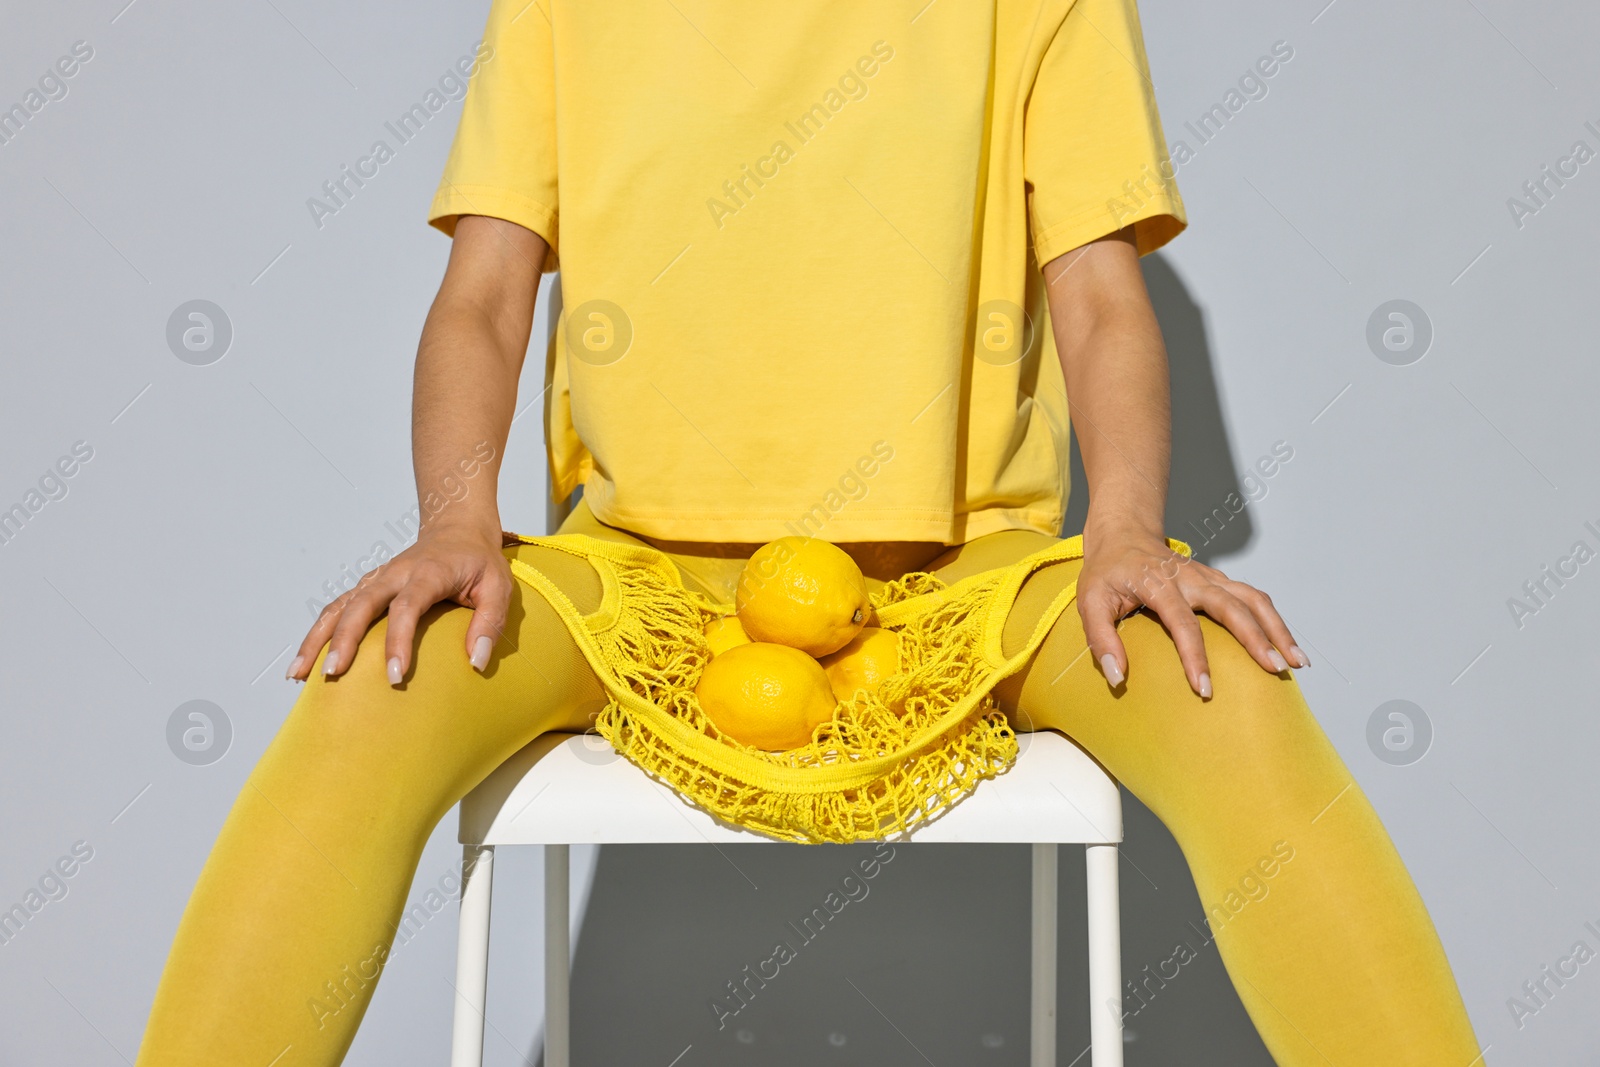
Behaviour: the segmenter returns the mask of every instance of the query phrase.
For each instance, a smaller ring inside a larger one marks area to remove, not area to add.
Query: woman
[[[1062,615],[1029,665],[995,692],[1018,728],[1060,730],[1088,750],[1167,824],[1184,850],[1238,992],[1277,1062],[1469,1066],[1480,1053],[1435,930],[1382,825],[1305,705],[1288,667],[1310,665],[1265,593],[1174,553],[1162,536],[1170,441],[1165,353],[1137,262],[1186,226],[1153,99],[1133,0],[791,5],[753,17],[743,5],[496,0],[431,222],[454,239],[448,268],[424,330],[415,367],[414,467],[426,518],[416,543],[328,607],[307,635],[288,673],[308,684],[230,813],[182,922],[147,1028],[140,1065],[339,1063],[354,1036],[425,841],[440,818],[496,765],[545,730],[582,730],[604,691],[549,602],[512,579],[508,559],[527,561],[586,612],[600,601],[599,578],[580,557],[503,540],[495,491],[541,274],[561,264],[565,322],[550,351],[544,406],[554,494],[585,493],[564,531],[654,546],[676,562],[685,585],[727,601],[742,561],[762,543],[798,531],[839,543],[875,582],[925,568],[948,580],[1008,565],[1055,541],[1067,496],[1068,417],[1076,424],[1091,497],[1081,560],[1050,565],[1027,583],[1006,622],[1005,644],[1019,648],[1059,589],[1077,579],[1077,611]],[[1270,876],[1271,894],[1249,901],[1249,887]]]

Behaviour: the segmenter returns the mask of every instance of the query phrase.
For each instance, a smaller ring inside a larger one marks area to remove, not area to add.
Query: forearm
[[[505,339],[472,309],[435,304],[424,329],[415,368],[412,431],[413,466],[424,530],[439,525],[456,525],[498,539],[500,527],[495,487],[514,408],[520,364],[512,358]]]
[[[426,320],[415,365],[413,404],[413,464],[424,530],[452,527],[499,542],[501,528],[496,489],[505,445],[515,410],[517,386],[527,346],[539,274],[528,262],[514,256],[520,270],[507,263],[457,262],[453,254],[451,267]],[[485,288],[481,278],[486,267],[514,272],[506,284]],[[504,251],[490,243],[477,249],[479,261],[485,253],[498,258]],[[489,221],[463,219],[460,228]]]
[[[1085,530],[1086,543],[1124,534],[1162,537],[1171,448],[1170,401],[1166,352],[1131,245],[1115,236],[1052,260],[1045,269],[1052,323],[1091,499]]]

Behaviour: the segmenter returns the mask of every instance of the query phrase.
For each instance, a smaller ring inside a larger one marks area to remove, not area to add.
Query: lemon
[[[736,646],[749,643],[751,639],[745,632],[736,616],[725,616],[713,620],[706,625],[704,632],[713,656],[719,655]]]
[[[826,674],[816,660],[798,649],[779,644],[752,642],[730,648],[709,661],[695,690],[703,710],[721,732],[744,744],[767,750],[788,750],[808,744],[816,727],[831,717],[836,703]]]
[[[838,547],[822,539],[788,536],[762,546],[745,564],[735,593],[738,618],[753,641],[784,644],[820,658],[838,650],[860,631],[872,609],[868,598],[865,578],[853,559]]]
[[[875,693],[884,679],[900,670],[899,635],[893,631],[875,627],[864,627],[850,642],[834,653],[823,658],[821,662],[836,697],[841,701],[850,699],[859,688]]]

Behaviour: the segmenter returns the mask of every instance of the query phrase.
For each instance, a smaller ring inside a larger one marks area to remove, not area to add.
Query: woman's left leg
[[[1118,626],[1130,663],[1126,683],[1114,692],[1091,661],[1075,607],[1067,608],[1025,671],[1003,683],[995,695],[1020,729],[1054,728],[1082,745],[1165,823],[1186,855],[1223,961],[1247,1010],[1277,1062],[1284,1065],[1383,1064],[1387,1067],[1470,1067],[1483,1061],[1456,984],[1424,904],[1377,815],[1310,712],[1292,675],[1265,672],[1224,628],[1201,615],[1215,696],[1204,702],[1190,690],[1169,635],[1153,616],[1136,612]],[[1003,643],[1008,652],[1020,647],[1057,592],[1076,577],[1080,560],[1051,565],[1030,578],[1008,620]],[[963,570],[976,565],[969,551]]]

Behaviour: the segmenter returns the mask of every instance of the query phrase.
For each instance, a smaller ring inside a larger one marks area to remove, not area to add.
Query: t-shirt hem
[[[1058,538],[1065,515],[1059,507],[988,509],[963,514],[940,510],[904,509],[860,510],[830,515],[822,521],[790,510],[730,514],[721,510],[700,512],[676,509],[670,513],[640,512],[610,507],[600,500],[590,499],[590,508],[599,521],[635,534],[663,540],[699,542],[763,544],[789,535],[814,536],[833,542],[917,541],[956,545],[993,533],[1016,529],[1039,532]]]
[[[498,186],[445,182],[438,190],[429,209],[428,223],[453,238],[457,218],[461,215],[480,215],[498,218],[518,224],[539,235],[548,245],[549,253],[543,266],[543,273],[558,271],[557,250],[558,216],[555,210],[518,191]]]
[[[1083,212],[1063,221],[1037,230],[1034,239],[1035,257],[1041,266],[1063,254],[1130,225],[1134,226],[1137,251],[1142,256],[1159,249],[1187,228],[1186,214],[1180,200],[1162,191],[1131,212],[1112,207],[1117,197],[1109,197],[1106,205]]]

